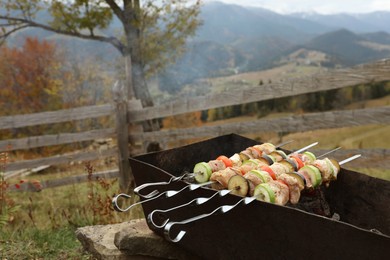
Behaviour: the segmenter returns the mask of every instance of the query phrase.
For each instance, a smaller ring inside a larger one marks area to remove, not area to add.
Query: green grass
[[[317,147],[325,149],[340,146],[344,149],[353,149],[390,148],[390,140],[387,133],[389,133],[390,129],[390,125],[366,125],[362,126],[339,128],[310,131],[303,133],[297,133],[289,134],[283,137],[283,140],[294,140],[293,146],[300,147],[312,142],[321,141]]]
[[[3,230],[0,235],[0,259],[92,259],[89,255],[83,252],[80,243],[76,238],[74,233],[76,229],[69,226],[66,226],[58,229],[40,229],[32,227],[24,229],[11,230],[7,229]]]
[[[39,192],[7,192],[6,196],[13,201],[16,205],[20,205],[20,209],[10,217],[10,221],[6,226],[1,226],[0,239],[0,259],[91,259],[90,256],[83,252],[81,244],[77,239],[75,235],[75,230],[79,227],[93,225],[119,223],[135,218],[143,217],[142,208],[138,207],[134,208],[131,212],[120,213],[113,210],[111,204],[112,196],[118,193],[119,188],[117,180],[102,180],[102,183],[90,182],[43,190]],[[139,198],[135,197],[125,202],[130,204]],[[32,179],[38,176],[31,176]]]

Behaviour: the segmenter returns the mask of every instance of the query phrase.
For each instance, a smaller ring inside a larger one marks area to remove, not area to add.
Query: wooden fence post
[[[128,105],[127,96],[124,90],[123,84],[118,81],[114,84],[112,89],[113,99],[115,103],[116,125],[117,142],[118,150],[119,181],[119,185],[122,192],[128,193],[132,191],[135,184],[133,175],[130,166],[129,161],[128,138],[129,134],[128,130],[127,109]]]

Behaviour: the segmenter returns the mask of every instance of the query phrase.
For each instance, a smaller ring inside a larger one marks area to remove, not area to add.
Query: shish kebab
[[[152,215],[153,211],[148,217],[149,223],[153,224],[156,228],[160,228],[164,227],[164,236],[172,242],[178,242],[185,236],[186,232],[185,230],[180,230],[176,237],[172,238],[170,232],[173,226],[178,225],[183,225],[205,218],[210,216],[214,214],[222,214],[227,212],[231,210],[240,204],[246,205],[256,200],[260,200],[277,204],[284,205],[282,201],[277,199],[282,193],[280,189],[278,191],[278,187],[271,187],[268,189],[261,186],[262,185],[266,185],[269,183],[263,183],[258,185],[251,196],[252,197],[244,197],[236,203],[232,205],[223,205],[218,207],[211,212],[202,214],[191,218],[179,221],[169,221],[169,219],[165,220],[162,225],[157,225],[153,222]],[[362,155],[357,154],[337,163],[339,167],[344,164],[360,157]],[[238,186],[241,190],[243,182],[238,181]],[[221,194],[222,190],[217,192],[218,195],[223,196],[226,194]],[[241,176],[240,179],[245,181],[245,178]],[[207,200],[206,198],[203,198],[203,202]],[[285,184],[285,189],[289,187]],[[235,190],[234,189],[229,191],[230,193]],[[215,194],[209,198],[207,199],[211,199]],[[181,207],[180,205],[175,208]],[[239,174],[234,176],[240,176]],[[274,180],[269,181],[274,182]],[[277,183],[279,181],[275,181]]]
[[[310,148],[318,144],[318,142],[315,142],[296,151],[287,155],[284,151],[280,150],[274,145],[270,143],[265,143],[248,147],[244,150],[238,153],[236,153],[229,158],[223,155],[219,156],[214,160],[210,160],[209,162],[200,162],[195,165],[193,171],[195,176],[195,180],[199,183],[201,183],[209,181],[212,173],[220,171],[230,167],[230,168],[239,169],[243,173],[244,173],[252,169],[253,164],[259,165],[267,165],[276,164],[272,167],[278,167],[279,165],[274,163],[276,162],[285,164],[294,167],[295,172],[301,164],[302,166],[302,160],[315,160],[315,154],[308,152],[304,152]],[[298,157],[301,152],[305,153]],[[271,171],[270,174],[274,174]]]
[[[169,221],[169,217],[162,221],[161,218],[159,222],[163,224],[157,224],[154,219],[154,214],[158,213],[162,213],[164,214],[175,210],[192,204],[199,205],[204,203],[208,201],[217,196],[222,197],[230,193],[234,193],[235,189],[231,190],[227,189],[221,189],[220,190],[221,186],[215,188],[219,189],[216,193],[209,197],[200,197],[192,200],[184,204],[171,208],[163,210],[161,209],[157,209],[153,211],[148,215],[147,220],[150,224],[151,224],[156,228],[163,228]],[[334,152],[340,149],[342,147],[338,147],[334,149],[320,155],[316,157],[319,158]],[[253,194],[253,192],[250,193]]]
[[[182,191],[187,190],[194,190],[199,188],[203,186],[209,185],[213,182],[209,182],[198,184],[191,184],[186,186],[178,191],[170,190],[160,193],[156,189],[148,194],[143,195],[139,192],[144,188],[152,186],[167,185],[175,181],[181,180],[189,176],[194,176],[194,173],[186,173],[178,177],[174,176],[167,182],[163,182],[147,183],[139,186],[134,189],[135,194],[136,194],[146,199],[147,200],[140,201],[131,205],[126,208],[122,208],[119,204],[118,201],[121,197],[129,199],[131,196],[125,193],[121,193],[113,197],[112,202],[113,207],[116,211],[125,212],[138,205],[152,200],[163,196],[168,197],[174,196]],[[300,149],[300,151],[307,149],[317,144],[319,142],[312,144]],[[288,141],[274,147],[280,147],[293,141]]]
[[[251,154],[252,158],[246,155],[243,160],[242,152],[239,154],[241,159],[222,169],[214,171],[207,167],[205,163],[199,163],[194,167],[194,171],[203,177],[208,174],[210,181],[217,183],[213,188],[231,190],[233,194],[244,196],[256,196],[261,200],[281,205],[285,205],[289,201],[293,204],[298,203],[302,189],[315,189],[322,184],[329,185],[330,181],[336,180],[340,169],[340,163],[332,159],[326,158],[322,159],[316,158],[314,154],[310,152],[305,152],[301,154],[295,152],[287,156],[279,151],[280,156],[279,159],[267,160],[259,160],[265,156],[259,157]],[[356,155],[341,162],[346,163],[361,156]]]
[[[227,212],[231,210],[240,204],[246,205],[256,200],[259,200],[279,204],[283,203],[277,203],[276,199],[277,195],[273,188],[271,188],[264,193],[262,192],[256,192],[256,189],[254,193],[251,197],[244,197],[236,203],[232,205],[223,205],[218,207],[211,212],[192,217],[191,218],[179,221],[173,221],[169,222],[169,219],[165,220],[162,225],[157,225],[153,222],[152,215],[153,211],[148,217],[148,221],[154,225],[155,227],[160,228],[164,227],[164,236],[172,242],[179,242],[185,235],[187,231],[180,230],[176,237],[172,238],[170,234],[171,229],[175,225],[183,225],[205,218],[218,213],[222,214]],[[358,154],[339,162],[338,165],[340,166],[344,164],[360,157],[362,155]],[[220,194],[222,190],[216,193],[220,195],[220,196],[224,196],[226,194]],[[210,200],[215,194],[209,198]],[[177,208],[181,206],[175,207]]]
[[[115,210],[123,212],[129,210],[135,206],[163,196],[167,197],[171,197],[187,189],[190,190],[194,190],[206,185],[213,183],[214,182],[205,182],[207,183],[197,184],[191,184],[186,186],[180,190],[176,191],[172,190],[169,190],[159,194],[158,193],[154,192],[150,193],[151,196],[146,199],[146,200],[133,204],[128,207],[124,209],[119,206],[118,203],[118,199],[121,197],[130,198],[131,196],[127,194],[122,193],[114,197],[112,201],[113,206]],[[318,144],[318,142],[309,145],[295,152],[300,152],[305,150],[317,144]],[[169,182],[164,182],[154,183],[154,185],[166,184],[172,182],[172,178]],[[182,176],[178,177],[174,177],[177,178],[181,179]],[[149,185],[153,185],[152,183],[150,184],[146,184]],[[157,196],[154,195],[158,194]],[[329,153],[333,151],[328,152]]]
[[[147,194],[141,194],[141,190],[142,190],[147,187],[153,186],[168,185],[173,182],[181,180],[184,180],[188,178],[192,178],[196,175],[193,173],[186,172],[180,176],[173,176],[170,180],[166,182],[162,182],[146,183],[139,186],[134,189],[134,193],[140,196],[141,197],[148,199],[153,197],[159,193],[157,190],[155,190]],[[289,140],[275,146],[275,149],[281,147],[290,143],[294,141],[295,140]],[[317,144],[318,142],[305,147],[300,149],[301,150],[305,150]],[[225,156],[221,156],[220,155],[219,160],[223,160],[222,159],[226,161]],[[199,180],[198,183],[200,183]]]

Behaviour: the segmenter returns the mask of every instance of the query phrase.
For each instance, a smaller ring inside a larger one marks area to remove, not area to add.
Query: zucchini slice
[[[200,162],[195,165],[193,170],[195,179],[198,183],[202,183],[206,182],[210,179],[212,172],[211,166],[208,163],[204,162]]]

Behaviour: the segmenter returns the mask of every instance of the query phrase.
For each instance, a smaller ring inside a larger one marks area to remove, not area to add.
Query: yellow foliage
[[[199,126],[202,124],[201,117],[201,113],[202,112],[198,111],[196,112],[179,115],[168,117],[163,119],[163,128],[185,128],[190,127]]]

